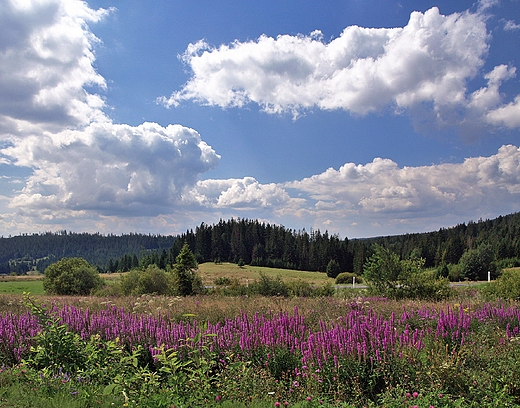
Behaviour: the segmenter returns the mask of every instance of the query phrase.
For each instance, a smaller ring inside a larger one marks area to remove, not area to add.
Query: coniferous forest
[[[501,266],[520,266],[520,212],[490,220],[463,223],[451,228],[442,228],[438,231],[363,239],[348,239],[317,230],[295,230],[254,220],[242,219],[232,219],[211,225],[203,224],[178,236],[168,236],[139,234],[109,235],[66,232],[29,234],[0,238],[0,274],[23,274],[31,270],[44,271],[46,267],[64,257],[82,257],[103,272],[126,271],[136,267],[155,264],[162,268],[174,263],[184,242],[188,243],[198,262],[230,262],[269,267],[325,272],[328,264],[332,259],[338,263],[341,270],[361,274],[365,261],[372,253],[374,243],[390,249],[404,259],[413,256],[424,258],[426,268],[457,264],[465,252],[484,247]]]

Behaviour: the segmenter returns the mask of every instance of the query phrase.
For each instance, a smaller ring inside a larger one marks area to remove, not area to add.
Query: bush
[[[124,295],[137,295],[137,296],[145,294],[168,295],[173,293],[171,280],[167,273],[155,265],[150,265],[144,270],[135,269],[122,276],[121,283],[121,290]]]
[[[472,249],[465,252],[459,260],[459,264],[461,269],[462,277],[471,280],[487,280],[488,270],[492,275],[496,276],[496,268],[493,263],[494,257],[492,249],[490,245],[481,245],[476,249]]]
[[[448,279],[452,282],[457,282],[463,280],[464,280],[464,278],[461,266],[458,264],[449,264],[447,265],[448,271]]]
[[[315,290],[308,282],[298,279],[298,280],[291,282],[287,284],[289,291],[289,295],[296,297],[313,297]]]
[[[289,294],[289,290],[287,286],[280,277],[272,278],[268,276],[262,272],[260,272],[260,279],[249,286],[249,290],[256,294],[264,296],[282,296],[287,297]]]
[[[502,269],[520,267],[520,258],[516,257],[512,257],[514,258],[507,258],[496,261],[494,263],[497,269],[501,270]]]
[[[483,296],[488,300],[501,299],[508,299],[517,301],[520,300],[520,270],[505,270],[502,274],[496,281],[490,283],[483,288],[482,291]]]
[[[361,284],[364,282],[362,277],[356,275],[356,274],[349,272],[345,272],[338,274],[335,281],[335,284],[352,284],[353,280],[354,276],[355,278],[355,283],[357,284]]]
[[[436,271],[432,270],[433,271],[424,271],[412,274],[403,284],[402,288],[405,293],[403,293],[403,297],[426,300],[438,301],[448,299],[451,295],[451,289],[449,285],[449,280],[446,278],[435,278]]]
[[[104,280],[100,277],[97,269],[93,267],[83,258],[64,258],[46,268],[43,284],[45,290],[47,294],[64,295],[89,295],[91,292],[100,288],[104,285]]]
[[[214,284],[218,286],[230,286],[232,282],[232,280],[228,277],[218,277],[214,279]]]
[[[451,295],[451,291],[448,279],[444,278],[436,278],[436,270],[426,271],[423,268],[426,259],[414,257],[410,259],[400,260],[396,253],[376,244],[374,253],[367,261],[364,268],[364,275],[368,282],[368,288],[370,293],[380,296],[384,296],[395,299],[402,299],[406,298],[432,300],[439,300],[447,298]]]

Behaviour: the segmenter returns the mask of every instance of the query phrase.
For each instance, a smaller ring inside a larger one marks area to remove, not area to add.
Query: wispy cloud
[[[504,25],[504,30],[509,31],[513,31],[520,30],[520,24],[516,24],[515,21],[511,20],[507,20]]]

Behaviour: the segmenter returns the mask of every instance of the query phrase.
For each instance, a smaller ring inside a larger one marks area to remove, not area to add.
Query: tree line
[[[135,254],[139,259],[151,253],[171,248],[176,238],[175,236],[169,236],[133,233],[120,235],[93,233],[76,233],[63,230],[61,231],[18,235],[14,236],[0,237],[0,274],[24,274],[32,270],[43,272],[50,265],[63,258],[81,257],[102,271],[106,271],[111,260],[119,259],[124,256]]]
[[[186,242],[199,262],[229,262],[290,269],[325,272],[332,260],[336,271],[348,271],[361,275],[366,261],[374,252],[374,244],[386,247],[402,259],[423,258],[425,268],[446,268],[450,265],[457,265],[464,254],[484,255],[501,267],[520,266],[520,212],[489,220],[463,223],[451,228],[442,228],[438,231],[361,239],[350,239],[318,230],[295,230],[255,220],[241,219],[220,220],[217,224],[209,225],[204,223],[177,236],[130,234],[120,236],[82,233],[78,234],[66,232],[25,235],[0,239],[0,273],[23,273],[33,268],[43,272],[47,266],[64,257],[82,257],[101,271],[125,271],[154,264],[162,268],[173,263]]]

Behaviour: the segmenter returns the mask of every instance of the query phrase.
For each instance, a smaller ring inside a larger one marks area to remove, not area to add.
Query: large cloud
[[[20,136],[43,128],[47,130],[61,130],[63,126],[74,126],[86,124],[103,116],[100,110],[104,103],[102,97],[85,91],[85,86],[105,87],[105,79],[95,71],[92,64],[94,60],[93,46],[98,40],[88,29],[87,23],[99,21],[108,11],[103,10],[93,11],[84,2],[77,0],[64,1],[58,0],[35,1],[1,0],[0,5],[0,105],[0,135],[14,134]]]
[[[91,10],[85,2],[78,0],[0,0],[0,130],[2,163],[31,169],[32,173],[26,178],[24,187],[10,194],[9,206],[20,216],[47,221],[117,215],[125,217],[171,213],[180,200],[182,191],[196,183],[200,174],[216,166],[220,158],[201,138],[195,130],[178,125],[163,127],[153,123],[145,123],[136,127],[113,123],[103,112],[104,103],[102,97],[91,91],[105,88],[105,80],[94,68],[94,45],[100,41],[90,31],[88,24],[97,22],[108,13],[104,10]],[[3,219],[18,217],[11,213]]]
[[[372,162],[363,165],[351,163],[344,164],[339,170],[329,169],[323,173],[302,180],[284,184],[284,189],[294,189],[299,193],[305,193],[309,198],[307,210],[322,222],[328,220],[334,224],[343,225],[354,222],[367,226],[374,222],[384,222],[411,219],[420,220],[424,226],[432,219],[449,216],[460,221],[466,214],[497,215],[518,211],[518,202],[520,198],[520,150],[517,146],[507,145],[500,148],[495,156],[470,158],[459,164],[445,164],[400,168],[393,160],[377,158]]]
[[[269,113],[291,112],[296,116],[307,109],[317,108],[326,110],[343,109],[361,115],[391,107],[399,112],[408,109],[417,113],[417,107],[426,104],[431,117],[440,125],[461,125],[470,117],[473,122],[477,117],[484,121],[487,110],[497,108],[501,98],[481,100],[479,105],[472,104],[473,96],[467,90],[468,81],[478,75],[487,55],[489,38],[483,14],[466,12],[443,16],[436,7],[424,13],[413,12],[407,25],[402,28],[366,28],[355,26],[347,27],[339,37],[326,44],[318,31],[306,36],[281,35],[276,38],[262,36],[255,41],[238,42],[213,48],[203,41],[190,45],[182,58],[192,71],[192,77],[181,90],[161,100],[166,106],[178,105],[181,101],[191,99],[206,104],[224,107],[241,107],[250,102],[256,103]],[[500,85],[498,80],[488,86]],[[501,119],[489,118],[492,123]]]
[[[253,178],[200,181],[183,195],[184,205],[193,207],[194,203],[200,208],[223,217],[236,216],[258,218],[258,214],[274,222],[296,225],[310,225],[314,227],[352,236],[380,235],[391,229],[397,233],[430,228],[438,228],[439,224],[447,226],[470,219],[473,213],[475,218],[492,217],[517,211],[520,198],[520,148],[510,145],[504,145],[493,156],[468,158],[464,162],[412,167],[400,167],[393,160],[378,158],[367,164],[346,163],[337,170],[331,168],[324,172],[305,179],[279,184],[262,184]]]
[[[200,137],[196,131],[179,125],[170,125],[165,128],[153,123],[145,123],[136,127],[106,123],[94,123],[80,131],[64,131],[60,133],[29,137],[16,141],[14,145],[2,150],[3,154],[13,159],[15,165],[31,167],[35,169],[20,194],[12,200],[12,205],[20,209],[34,209],[51,211],[66,210],[94,210],[101,213],[125,215],[146,214],[152,215],[167,211],[179,201],[182,190],[187,186],[194,184],[198,175],[216,166],[220,157]]]

